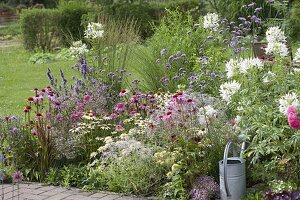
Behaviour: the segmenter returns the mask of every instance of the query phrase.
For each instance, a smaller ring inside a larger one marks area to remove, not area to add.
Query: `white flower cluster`
[[[86,30],[85,31],[85,37],[90,39],[94,39],[103,37],[104,32],[103,27],[103,25],[99,23],[96,23],[92,22],[90,23],[89,23]]]
[[[75,41],[77,42],[73,42],[73,43],[69,50],[70,50],[71,54],[76,57],[79,57],[84,55],[88,53],[89,51],[86,44],[82,43],[82,41]]]
[[[235,81],[227,82],[226,82],[220,86],[220,95],[224,101],[225,100],[228,104],[230,102],[232,95],[233,95],[240,89],[241,85],[241,84],[234,80]]]
[[[216,30],[219,26],[219,18],[217,14],[215,13],[208,13],[208,14],[204,16],[204,20],[203,27],[206,29]]]
[[[119,161],[131,155],[131,154],[135,154],[143,158],[147,158],[153,155],[152,150],[146,147],[140,142],[126,134],[122,134],[119,139],[120,140],[115,140],[111,137],[109,136],[104,139],[105,145],[98,148],[97,152],[93,152],[90,156],[92,157],[96,157],[100,152],[101,156],[101,161],[105,163],[105,162],[109,161],[111,162],[115,161]]]
[[[276,76],[273,72],[269,71],[265,74],[264,73],[263,79],[263,83],[267,84],[275,80],[276,77],[274,76]]]
[[[279,110],[282,114],[287,115],[287,113],[288,107],[292,105],[296,107],[296,109],[299,105],[299,102],[298,97],[296,93],[292,92],[293,93],[289,93],[283,96],[279,99]]]
[[[300,48],[298,48],[296,53],[295,54],[293,61],[294,59],[294,62],[299,63],[300,63]]]
[[[247,73],[248,70],[255,67],[259,69],[261,69],[262,68],[264,64],[263,63],[260,59],[256,58],[247,58],[243,59],[230,59],[225,65],[225,66],[227,73],[227,78],[229,79],[233,77],[235,75],[239,73]]]
[[[267,54],[276,54],[280,56],[280,57],[284,57],[288,56],[289,52],[289,51],[286,45],[286,38],[283,31],[278,27],[271,27],[267,30],[266,35],[266,39],[268,43],[268,45],[266,49],[265,50]]]
[[[218,113],[218,111],[214,109],[211,105],[206,105],[208,106],[201,107],[198,112],[198,118],[200,125],[208,125],[212,120],[212,119],[216,118],[216,117]]]

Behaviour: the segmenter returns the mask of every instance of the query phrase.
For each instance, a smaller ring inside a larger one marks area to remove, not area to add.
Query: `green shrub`
[[[0,4],[0,12],[13,12],[14,10],[12,7],[2,2]]]
[[[82,17],[87,14],[91,9],[91,8],[87,6],[87,4],[81,1],[77,1],[67,2],[62,1],[59,5],[58,9],[59,9],[61,16],[59,23],[59,27],[61,32],[62,42],[65,45],[69,46],[72,43],[70,42],[75,40],[75,41],[79,40],[83,37],[84,33],[85,27],[81,22],[82,22]]]
[[[177,9],[182,12],[186,12],[191,11],[195,16],[200,14],[199,8],[202,8],[201,4],[196,0],[178,0],[162,3],[136,3],[138,2],[132,3],[127,3],[121,2],[110,5],[104,6],[104,13],[105,13],[118,19],[128,18],[137,20],[140,28],[140,34],[144,39],[151,36],[154,32],[152,25],[158,25],[160,20],[165,14],[166,9]]]
[[[300,38],[299,34],[300,28],[299,19],[300,21],[300,3],[299,1],[295,1],[292,5],[289,16],[288,16],[286,25],[287,31],[291,39],[297,41],[295,40],[299,40]]]
[[[59,10],[47,9],[33,9],[22,12],[21,17],[21,27],[24,41],[24,45],[25,49],[32,51],[40,49],[44,52],[51,50],[59,44],[60,37],[60,31],[58,28],[58,23],[61,19],[61,14]]]

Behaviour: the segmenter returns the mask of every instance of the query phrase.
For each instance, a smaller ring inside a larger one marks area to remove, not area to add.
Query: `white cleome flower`
[[[261,69],[263,66],[263,65],[262,61],[257,58],[248,58],[241,60],[241,61],[239,65],[240,67],[240,72],[243,73],[247,73],[248,70],[254,67],[259,68],[257,69]]]
[[[72,55],[77,57],[80,56],[85,55],[89,51],[86,44],[82,43],[82,41],[75,41],[77,42],[73,42],[73,43],[69,50],[70,50],[70,51]]]
[[[289,52],[288,48],[287,48],[286,44],[282,43],[268,43],[267,48],[265,50],[267,54],[276,54],[280,56],[280,57],[284,57],[288,56]]]
[[[287,115],[287,110],[290,105],[292,105],[296,107],[296,109],[299,105],[299,103],[298,98],[296,93],[292,92],[293,93],[289,93],[283,96],[279,99],[279,110],[282,114]]]
[[[225,67],[227,72],[227,78],[229,79],[233,77],[235,75],[236,75],[239,70],[239,60],[231,59],[226,63]]]
[[[283,31],[277,26],[275,27],[270,27],[266,32],[266,39],[268,43],[284,43],[286,42],[286,38]]]
[[[215,13],[208,13],[208,14],[204,16],[204,22],[203,27],[206,29],[216,30],[219,26],[219,18],[217,14]]]
[[[298,48],[296,53],[295,54],[293,61],[294,59],[294,62],[299,63],[300,63],[300,48]]]
[[[263,83],[265,83],[266,84],[271,82],[275,80],[275,74],[273,72],[269,71],[265,74],[264,73],[263,79]]]
[[[232,95],[233,95],[240,89],[241,85],[241,84],[234,80],[235,81],[227,82],[226,82],[220,86],[220,95],[223,99],[224,100],[229,103],[231,99]]]
[[[103,27],[103,25],[99,23],[96,23],[92,22],[90,23],[89,23],[86,30],[85,31],[85,37],[90,39],[94,39],[103,37],[104,32]]]

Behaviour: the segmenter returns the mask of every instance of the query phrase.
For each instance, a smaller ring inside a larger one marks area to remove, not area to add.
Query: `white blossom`
[[[277,26],[275,27],[270,27],[266,32],[266,39],[268,43],[284,43],[286,42],[286,38],[283,31]]]
[[[289,52],[289,51],[285,43],[268,43],[267,48],[265,50],[267,54],[276,54],[280,56],[280,57],[284,57],[288,56]]]
[[[279,99],[279,110],[282,114],[287,115],[287,113],[288,107],[292,105],[296,107],[296,109],[299,105],[298,97],[296,93],[292,92],[293,93],[289,93],[283,96]]]
[[[248,70],[254,67],[258,67],[256,68],[261,69],[263,65],[262,61],[257,58],[245,58],[247,59],[242,59],[239,65],[240,71],[242,73],[247,73]]]
[[[227,73],[227,78],[229,79],[233,77],[239,70],[239,60],[235,59],[230,59],[225,65],[225,66]]]
[[[275,74],[273,72],[269,71],[263,76],[263,83],[267,83],[266,84],[271,82],[275,80]]]
[[[300,63],[300,48],[298,48],[296,53],[295,54],[293,61],[294,59],[294,62],[299,63]]]
[[[103,25],[99,23],[96,23],[92,22],[90,23],[89,23],[86,30],[85,31],[85,37],[90,39],[94,39],[103,37],[104,32],[103,27]]]
[[[216,30],[219,26],[219,18],[217,14],[215,13],[208,13],[208,14],[204,16],[204,22],[203,27],[206,29]]]
[[[73,42],[73,43],[69,50],[70,50],[71,54],[74,56],[78,57],[84,55],[89,52],[89,51],[86,44],[82,43],[82,41],[75,41],[77,42]]]
[[[229,103],[231,99],[232,95],[233,95],[240,89],[241,85],[241,84],[234,80],[235,81],[227,82],[226,82],[220,86],[220,95],[222,98],[224,100]]]

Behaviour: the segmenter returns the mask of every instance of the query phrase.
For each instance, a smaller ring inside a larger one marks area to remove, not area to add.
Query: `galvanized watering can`
[[[238,158],[236,150],[234,147],[231,142],[228,142],[225,148],[223,160],[219,161],[220,183],[220,190],[221,200],[240,200],[246,193],[246,180],[245,165],[245,161],[241,156],[243,152],[245,147],[245,143],[244,142],[241,146],[241,151],[239,156]],[[228,155],[230,147],[232,147],[233,157],[228,157]]]

